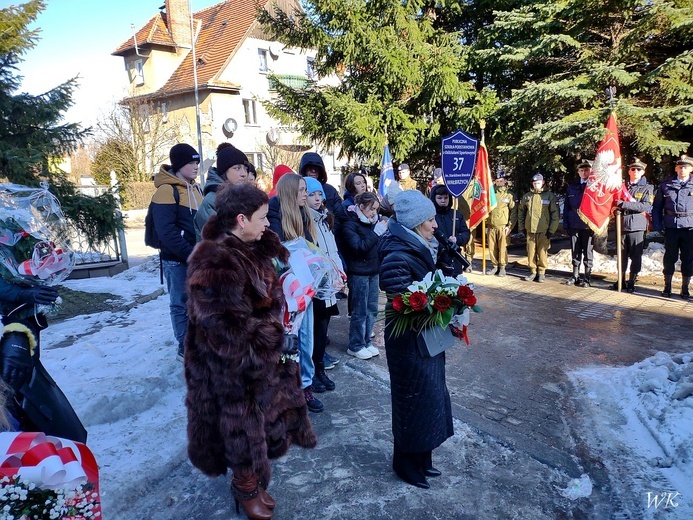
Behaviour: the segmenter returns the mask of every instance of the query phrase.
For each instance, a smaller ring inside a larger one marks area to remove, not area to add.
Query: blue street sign
[[[478,145],[479,141],[466,133],[459,130],[454,133],[443,138],[442,143],[441,161],[442,165],[444,182],[449,192],[455,197],[460,197],[467,188],[474,174]]]

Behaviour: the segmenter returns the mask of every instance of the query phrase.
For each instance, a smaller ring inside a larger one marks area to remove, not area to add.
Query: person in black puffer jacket
[[[393,320],[388,317],[385,323],[385,344],[390,381],[392,412],[392,428],[394,439],[393,469],[400,478],[411,485],[426,489],[430,487],[426,478],[441,475],[432,465],[432,451],[453,434],[451,403],[445,380],[445,352],[430,358],[422,337],[417,330],[409,330],[393,339]],[[386,311],[391,308],[394,296],[406,292],[409,285],[422,279],[436,268],[438,242],[432,235],[437,227],[433,203],[418,191],[404,191],[396,197],[396,217],[389,220],[387,233],[382,237],[379,250],[380,266],[380,288],[387,293]]]
[[[452,208],[452,200],[447,189],[444,185],[437,185],[432,189],[430,197],[435,207],[436,213],[435,217],[439,230],[452,242],[457,244],[460,248],[464,248],[471,238],[471,233],[461,213],[455,212]],[[441,252],[439,263],[442,267],[443,272],[448,276],[455,276],[463,272],[463,266],[456,258],[444,255],[450,255],[447,251],[445,253]],[[455,231],[453,235],[453,218]]]
[[[379,291],[378,286],[378,273],[379,269],[377,248],[380,235],[386,230],[386,225],[379,221],[378,213],[379,203],[376,193],[366,192],[357,196],[355,200],[356,204],[349,207],[344,218],[338,224],[336,236],[339,250],[342,254],[346,264],[352,309],[349,334],[349,347],[346,353],[360,359],[368,359],[379,354],[378,350],[371,342],[371,336],[377,315]]]

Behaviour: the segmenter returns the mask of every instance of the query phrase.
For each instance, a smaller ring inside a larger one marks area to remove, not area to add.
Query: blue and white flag
[[[381,164],[381,168],[378,192],[382,198],[386,197],[388,186],[393,182],[395,182],[395,177],[388,143],[384,148],[383,156]]]

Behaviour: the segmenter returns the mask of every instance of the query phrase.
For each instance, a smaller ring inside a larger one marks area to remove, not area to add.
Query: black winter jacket
[[[432,358],[428,356],[423,339],[416,330],[410,330],[397,337],[392,337],[393,319],[386,317],[385,344],[391,389],[392,427],[395,445],[401,450],[409,452],[422,452],[431,450],[437,447],[453,434],[451,403],[445,380],[445,353],[443,352]],[[435,268],[431,254],[423,244],[410,234],[395,220],[391,219],[388,225],[388,231],[382,238],[379,251],[380,262],[380,288],[387,293],[386,316],[390,309],[393,296],[407,291],[407,286],[422,279]]]
[[[355,211],[346,211],[344,217],[336,221],[335,235],[339,251],[344,260],[348,275],[372,276],[378,274],[379,269],[378,258],[378,246],[380,238],[374,231],[375,224],[365,223],[361,221]]]
[[[654,198],[654,187],[648,183],[645,177],[642,177],[636,184],[628,183],[628,191],[635,200],[631,202],[623,201],[618,202],[619,206],[623,211],[623,230],[626,232],[641,231],[647,231],[649,225],[649,221],[647,215],[652,209],[652,205]]]
[[[689,177],[686,182],[682,182],[675,178],[665,181],[660,184],[654,201],[652,213],[652,226],[654,230],[660,230],[664,228],[682,229],[693,228],[693,177]]]
[[[563,226],[566,231],[575,231],[589,229],[589,225],[581,219],[578,212],[587,183],[583,183],[578,179],[568,185],[564,202],[563,217]]]
[[[431,193],[430,197],[436,209],[436,213],[435,218],[439,229],[447,238],[453,235],[453,216],[455,216],[455,236],[457,240],[457,245],[462,249],[469,241],[471,237],[471,233],[461,212],[455,213],[452,208],[452,197],[449,197],[449,202],[446,208],[438,205],[435,200],[435,196],[438,190],[434,188]],[[443,269],[446,275],[457,275],[463,273],[463,266],[455,257],[450,254],[448,249],[440,248],[439,252],[438,265],[452,266],[452,272],[447,272],[447,269]]]
[[[337,191],[334,187],[327,183],[327,175],[323,160],[320,155],[314,152],[307,152],[302,156],[299,168],[299,172],[304,178],[306,168],[310,165],[315,166],[320,172],[318,178],[323,188],[323,192],[325,197],[325,204],[329,211],[333,213],[337,219],[344,216],[345,208],[342,207],[342,200]]]

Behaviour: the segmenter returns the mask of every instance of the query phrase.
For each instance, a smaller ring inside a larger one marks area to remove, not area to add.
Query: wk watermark
[[[677,500],[681,496],[679,492],[647,492],[647,508],[662,509],[676,508],[680,505]]]

